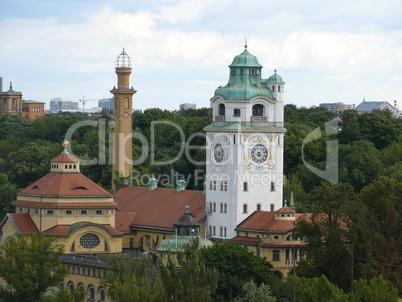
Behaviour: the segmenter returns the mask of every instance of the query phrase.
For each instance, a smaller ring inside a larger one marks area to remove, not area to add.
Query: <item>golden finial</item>
[[[67,147],[69,143],[67,140],[63,140],[61,144],[63,146],[61,147],[67,148]]]

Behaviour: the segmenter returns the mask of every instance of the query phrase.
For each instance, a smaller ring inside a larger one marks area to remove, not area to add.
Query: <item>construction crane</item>
[[[91,100],[85,99],[85,96],[82,96],[84,97],[80,100],[79,100],[82,104],[82,112],[85,113],[85,104],[89,101],[94,101],[96,100]]]

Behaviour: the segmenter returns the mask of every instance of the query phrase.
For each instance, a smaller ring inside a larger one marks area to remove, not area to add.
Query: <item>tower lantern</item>
[[[132,69],[131,59],[124,49],[116,59],[115,71],[117,75],[117,87],[113,87],[110,91],[114,96],[114,119],[115,123],[114,130],[114,144],[112,181],[115,176],[115,172],[118,172],[118,176],[128,177],[129,173],[132,168],[132,160],[133,156],[132,151],[132,97],[137,92],[132,86],[130,89],[130,76]],[[114,188],[113,180],[112,182],[112,187]]]

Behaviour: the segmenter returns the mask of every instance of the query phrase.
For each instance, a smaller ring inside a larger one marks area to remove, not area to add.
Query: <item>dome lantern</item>
[[[127,54],[125,51],[124,47],[121,53],[116,59],[116,68],[132,68],[131,59]]]

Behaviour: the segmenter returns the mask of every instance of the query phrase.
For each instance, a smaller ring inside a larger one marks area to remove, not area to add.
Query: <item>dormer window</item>
[[[240,109],[234,109],[234,117],[240,117]]]

